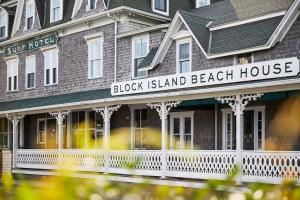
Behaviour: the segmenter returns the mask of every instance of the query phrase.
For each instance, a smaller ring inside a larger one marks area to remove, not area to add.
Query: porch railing
[[[230,174],[236,162],[236,151],[167,151],[167,166],[166,177],[200,179],[223,179]],[[16,150],[16,167],[27,169],[43,169],[50,170],[59,169],[63,167],[80,171],[101,172],[105,172],[105,152],[98,150]],[[243,159],[242,170],[242,180],[246,182],[252,182],[256,181],[268,183],[279,183],[285,178],[300,180],[300,152],[262,152],[244,151],[242,154]],[[162,176],[162,151],[109,151],[108,173],[149,176]]]

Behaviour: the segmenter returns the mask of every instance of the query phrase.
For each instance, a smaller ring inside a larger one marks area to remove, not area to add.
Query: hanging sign
[[[299,74],[299,60],[295,57],[293,58],[289,58],[249,64],[241,65],[197,71],[189,73],[180,74],[150,78],[116,83],[112,83],[111,92],[113,96],[142,93],[162,91],[198,87],[219,85],[222,84],[239,83],[253,81],[274,79],[277,78],[282,78],[296,76]]]
[[[58,37],[56,33],[40,38],[26,41],[21,43],[21,44],[14,46],[9,46],[4,48],[4,55],[5,57],[14,55],[35,50],[46,46],[53,45],[57,44],[58,40]]]

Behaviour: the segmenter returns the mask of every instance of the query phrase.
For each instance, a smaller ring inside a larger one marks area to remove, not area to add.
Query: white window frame
[[[141,57],[135,57],[135,41],[145,39],[147,42],[147,51],[145,57],[149,54],[150,48],[150,37],[148,32],[147,34],[139,35],[132,38],[132,79],[139,79],[148,77],[148,71],[144,71],[146,72],[146,75],[144,76],[136,77],[135,74],[135,59],[139,58],[143,58]]]
[[[265,150],[265,129],[266,125],[265,116],[265,106],[257,106],[253,107],[246,107],[245,110],[248,111],[254,111],[254,151],[263,150]],[[222,144],[223,150],[233,150],[233,138],[231,138],[231,149],[227,149],[227,131],[226,124],[227,114],[231,113],[231,137],[233,137],[233,125],[234,115],[232,109],[228,108],[230,109],[222,109],[222,134]],[[262,136],[262,145],[260,150],[258,147],[258,112],[262,112]]]
[[[95,0],[95,6],[94,4],[95,8],[93,9],[91,9],[91,0],[86,0],[88,1],[87,4],[86,9],[87,13],[89,11],[95,10],[97,7],[98,0]]]
[[[44,49],[43,51],[44,57],[44,86],[47,86],[58,85],[59,79],[59,49],[55,47],[55,48]],[[51,83],[47,84],[47,75],[46,73],[47,69],[50,69],[50,82]],[[53,69],[56,68],[56,83],[53,83]],[[50,62],[48,63],[46,63],[46,55],[49,51],[51,55],[49,59]],[[53,56],[55,52],[57,55],[57,61],[54,61]],[[49,67],[46,66],[49,64]]]
[[[154,12],[167,16],[169,16],[169,9],[170,11],[169,6],[170,5],[169,0],[166,0],[166,12],[159,10],[155,9],[155,0],[152,0],[152,8],[153,12]]]
[[[180,71],[180,61],[179,57],[180,51],[180,45],[183,44],[189,43],[189,61],[190,59],[189,66],[189,71],[187,72],[191,72],[192,70],[192,38],[190,37],[186,38],[178,39],[176,41],[176,73],[178,74],[182,73]]]
[[[184,128],[185,130],[184,124],[184,120],[181,119],[187,118],[191,118],[191,150],[195,149],[194,148],[194,116],[195,112],[193,111],[187,111],[185,112],[171,112],[170,115],[170,149],[174,149],[174,118],[179,118],[180,120],[180,149],[178,150],[184,150]]]
[[[13,57],[15,58],[12,58],[6,61],[7,65],[7,92],[14,92],[18,91],[18,86],[19,78],[18,74],[19,66],[18,68],[19,61],[18,57]],[[12,86],[11,90],[9,90],[9,77],[12,77],[12,81],[11,86]],[[14,76],[17,76],[16,85],[16,89],[14,90],[15,87],[14,82]],[[13,68],[12,73],[9,68],[12,68],[11,64],[13,64]]]
[[[7,11],[2,8],[0,8],[0,27],[2,27],[4,26],[5,28],[5,33],[4,37],[0,37],[0,39],[3,39],[8,37],[8,23],[9,17]],[[3,22],[3,26],[2,26],[2,22]],[[3,16],[3,20],[2,18]]]
[[[32,29],[35,21],[35,4],[33,0],[27,0],[26,5],[26,17],[25,28],[26,30],[30,30]],[[33,18],[32,27],[29,29],[28,28],[28,23],[27,25],[28,21],[29,16],[30,17],[34,17]],[[30,14],[29,12],[28,14],[28,8],[31,3],[32,5],[33,12],[32,10],[32,16]]]
[[[34,89],[36,86],[36,56],[34,55],[30,55],[32,56],[27,56],[26,59],[26,66],[25,81],[26,82],[25,85],[26,85],[25,88],[28,89]],[[32,87],[28,87],[28,74],[30,73],[34,73],[34,86]],[[29,59],[33,59],[34,67],[33,71],[35,72],[32,72],[29,70],[30,66],[28,66],[28,63]]]
[[[234,59],[234,65],[240,65],[242,64],[238,64],[238,56],[240,55],[235,55],[233,59]],[[254,63],[254,53],[251,53],[251,63]],[[247,54],[249,53],[244,53]]]
[[[56,20],[54,18],[54,12],[53,8],[54,9],[53,5],[53,1],[56,1],[54,0],[50,0],[50,23],[53,23],[59,21],[63,19],[63,0],[59,0],[60,2],[60,18]]]
[[[210,0],[196,0],[196,8],[205,7],[203,6],[201,6],[200,3],[204,3],[204,1],[206,1],[206,5],[205,6],[207,6],[211,4]]]
[[[40,145],[46,145],[47,143],[47,119],[37,119],[37,144]],[[46,133],[45,138],[45,142],[41,142],[40,139],[41,139],[40,136],[40,127],[39,123],[42,121],[46,122],[45,123],[45,135]]]
[[[88,49],[88,79],[95,79],[102,78],[103,76],[103,48],[104,38],[102,37],[99,37],[97,38],[88,39],[87,41]],[[97,42],[100,42],[100,52],[101,50],[100,59],[100,67],[99,71],[101,73],[97,76],[91,74],[92,64],[91,66],[92,56],[92,45]]]

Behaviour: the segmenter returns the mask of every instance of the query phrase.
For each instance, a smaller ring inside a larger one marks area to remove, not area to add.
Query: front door
[[[170,149],[179,150],[188,150],[193,149],[193,118],[194,112],[179,112],[175,113],[170,113]]]
[[[243,130],[244,134],[243,135],[243,150],[260,150],[264,149],[264,145],[265,123],[265,114],[264,107],[252,107],[254,108],[249,107],[244,110],[243,119],[244,117]],[[234,114],[231,110],[223,110],[223,149],[228,150],[234,150],[236,147],[236,126]]]

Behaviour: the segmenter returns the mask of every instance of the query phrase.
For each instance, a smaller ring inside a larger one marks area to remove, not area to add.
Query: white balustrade
[[[167,176],[172,177],[177,177],[199,179],[223,179],[227,177],[231,172],[235,165],[235,159],[236,155],[234,151],[167,151]]]
[[[109,173],[126,174],[142,175],[151,176],[161,176],[162,156],[162,152],[160,151],[110,151],[109,156],[110,154]]]
[[[236,163],[236,151],[167,151],[167,169],[166,173],[167,177],[202,179],[225,179],[231,172]],[[74,170],[96,172],[105,172],[104,167],[105,154],[103,150],[16,150],[16,167],[27,169],[43,169],[50,170],[59,169],[64,167]],[[279,183],[286,179],[291,179],[300,180],[300,152],[267,152],[243,151],[242,154],[243,161],[242,166],[242,181],[247,182]],[[118,174],[138,175],[149,176],[162,176],[162,151],[138,151],[109,151],[109,173]]]
[[[263,151],[259,152],[247,151],[243,151],[243,163],[242,167],[243,173],[243,181],[250,182],[278,183],[281,183],[285,179],[300,180],[300,152],[267,152]]]

